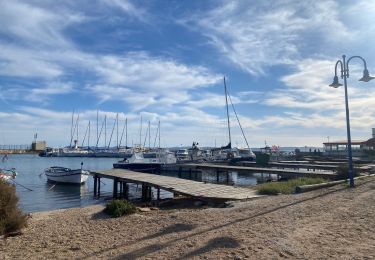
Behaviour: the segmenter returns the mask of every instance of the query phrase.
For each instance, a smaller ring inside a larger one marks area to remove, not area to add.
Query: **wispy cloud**
[[[56,13],[44,8],[17,1],[5,3],[0,15],[7,26],[0,29],[1,33],[18,38],[17,44],[13,44],[7,40],[0,42],[0,74],[13,77],[36,78],[46,82],[58,81],[72,73],[83,73],[90,75],[90,79],[86,78],[83,86],[87,86],[84,90],[90,90],[102,103],[111,100],[123,100],[130,104],[133,110],[140,110],[152,105],[163,105],[167,107],[176,104],[187,101],[189,96],[187,91],[215,84],[218,80],[218,75],[201,66],[187,65],[168,57],[153,56],[144,51],[132,52],[122,52],[122,54],[104,54],[84,52],[65,34],[64,30],[69,26],[80,23],[89,17],[81,16],[67,7],[63,8],[61,13]],[[67,85],[59,86],[59,90],[50,86],[41,88],[30,89],[31,96],[30,101],[37,100],[36,94],[44,97],[72,92],[72,88]],[[144,10],[135,6],[129,1],[109,0],[104,3],[113,6],[117,6],[130,15],[140,16],[144,17]],[[2,96],[15,98],[19,97],[17,89],[3,89]]]
[[[115,8],[119,8],[124,12],[129,15],[133,17],[135,17],[141,21],[145,22],[149,19],[150,15],[149,14],[146,10],[139,6],[135,6],[130,0],[100,0],[104,3]]]
[[[303,56],[302,52],[311,34],[316,38],[336,40],[336,38],[349,37],[348,31],[339,18],[337,2],[333,1],[291,1],[262,1],[252,5],[247,2],[231,1],[225,1],[208,13],[194,15],[180,22],[193,29],[199,30],[208,37],[213,45],[234,64],[251,74],[256,75],[263,74],[268,67],[275,65],[293,64]]]

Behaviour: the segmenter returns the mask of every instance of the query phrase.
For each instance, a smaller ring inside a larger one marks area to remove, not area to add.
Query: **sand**
[[[278,259],[282,258],[301,259],[375,259],[375,177],[361,180],[361,184],[352,189],[342,185],[297,195],[284,195],[263,197],[249,201],[232,203],[232,207],[218,208],[153,210],[115,219],[106,217],[101,211],[104,207],[99,205],[89,207],[38,213],[33,214],[28,226],[20,236],[10,237],[0,242],[0,259],[162,259]]]

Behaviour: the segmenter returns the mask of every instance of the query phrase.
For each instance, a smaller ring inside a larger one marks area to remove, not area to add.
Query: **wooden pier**
[[[152,187],[156,189],[157,193],[157,201],[160,201],[160,190],[165,190],[173,193],[177,195],[181,195],[198,198],[204,200],[217,200],[221,201],[234,200],[241,200],[259,197],[253,189],[244,188],[210,183],[205,183],[197,181],[182,179],[174,177],[151,174],[137,172],[121,169],[112,169],[108,170],[91,171],[91,174],[94,178],[94,197],[100,197],[100,179],[102,178],[113,179],[113,198],[128,198],[128,193],[129,189],[128,184],[133,183],[142,185],[142,200],[149,201],[152,199]]]
[[[186,164],[179,164],[167,166],[162,170],[168,170],[181,172],[183,171],[188,172],[200,170],[212,170],[216,172],[218,179],[220,173],[224,172],[228,173],[230,171],[234,171],[242,173],[249,173],[251,174],[256,173],[275,174],[279,177],[284,177],[288,178],[293,177],[314,177],[329,178],[333,178],[337,175],[332,171],[312,171],[304,170],[282,169],[266,167],[260,167],[238,166],[227,165],[211,164],[193,164],[190,163]]]
[[[336,171],[339,165],[337,164],[314,164],[308,163],[288,162],[269,162],[267,167],[274,167],[280,169],[287,169],[285,168],[297,170],[301,169],[305,169],[308,171],[322,170],[327,171]],[[254,167],[256,167],[255,162],[249,162],[245,161],[239,163],[239,166]]]

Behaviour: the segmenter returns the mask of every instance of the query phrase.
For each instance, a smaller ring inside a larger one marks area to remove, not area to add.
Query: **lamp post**
[[[351,136],[350,131],[349,108],[348,102],[347,83],[347,78],[349,78],[349,63],[353,58],[357,58],[363,61],[364,66],[363,77],[359,81],[367,82],[375,78],[370,76],[369,77],[369,72],[367,69],[367,65],[365,59],[359,56],[351,56],[346,62],[346,56],[344,55],[341,57],[344,59],[336,61],[335,70],[335,75],[333,81],[334,82],[328,86],[335,88],[342,86],[342,84],[338,82],[337,69],[338,64],[340,64],[341,72],[341,78],[344,79],[345,100],[346,110],[346,115],[347,135],[347,139],[348,161],[348,168],[349,173],[350,187],[354,187],[354,180],[353,167],[352,159]]]

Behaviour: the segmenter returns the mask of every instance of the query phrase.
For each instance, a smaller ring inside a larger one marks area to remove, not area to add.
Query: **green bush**
[[[106,204],[105,212],[113,217],[119,217],[125,215],[131,214],[136,212],[136,208],[134,204],[126,200],[122,200],[114,199],[116,200],[112,200]]]
[[[18,202],[18,198],[16,194],[16,191],[14,186],[1,179],[0,180],[0,235],[2,235],[13,232],[17,231],[26,226],[26,222],[27,216],[19,209],[17,204]]]
[[[337,168],[336,172],[337,176],[336,175],[336,180],[344,180],[349,179],[348,165],[339,165]],[[356,177],[359,176],[358,171],[359,170],[353,169],[354,171],[354,176],[352,177]]]
[[[299,186],[305,185],[316,184],[325,182],[327,181],[321,178],[295,178],[297,179],[292,179],[285,182],[271,182],[260,184],[256,186],[257,189],[259,194],[266,195],[288,194],[290,194],[294,192],[296,187]]]
[[[270,159],[270,155],[269,154],[261,153],[257,153],[256,156],[256,164],[264,167],[269,165],[268,164],[268,163]]]

